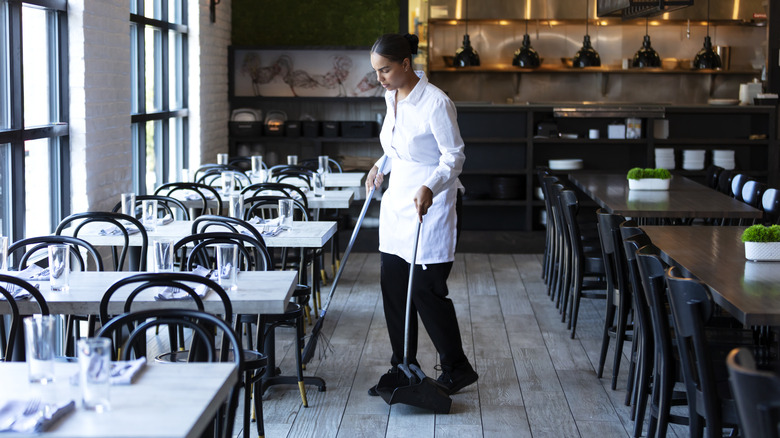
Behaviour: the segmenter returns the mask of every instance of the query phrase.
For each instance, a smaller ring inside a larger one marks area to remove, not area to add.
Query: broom
[[[313,357],[316,350],[319,338],[324,335],[320,332],[324,323],[324,319],[341,276],[345,267],[353,246],[366,214],[375,190],[375,185],[372,184],[370,191],[366,198],[354,229],[348,244],[342,257],[340,265],[331,285],[331,289],[328,295],[326,303],[322,308],[318,320],[312,330],[310,337],[303,350],[302,357],[302,364],[307,364]],[[388,158],[386,156],[379,167],[378,173],[382,173],[386,162]]]

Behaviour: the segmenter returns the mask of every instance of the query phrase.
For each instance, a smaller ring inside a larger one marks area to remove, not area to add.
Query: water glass
[[[318,173],[322,174],[326,173],[330,173],[330,168],[329,157],[326,155],[320,155],[322,156],[318,156]]]
[[[56,321],[56,317],[52,315],[44,315],[36,314],[24,319],[26,358],[28,365],[28,377],[30,382],[46,384],[54,380],[54,355]]]
[[[223,194],[228,195],[234,192],[235,186],[235,182],[234,175],[232,171],[226,171],[221,173],[222,191]]]
[[[48,257],[50,281],[50,287],[52,292],[64,292],[68,291],[70,266],[69,265],[70,255],[70,246],[67,244],[53,244],[48,247]]]
[[[121,213],[131,217],[135,218],[135,211],[136,197],[135,193],[121,193]]]
[[[0,235],[0,272],[4,272],[7,271],[8,247],[8,237]]]
[[[243,194],[237,193],[231,193],[229,199],[229,216],[234,218],[243,219],[244,213],[244,198]]]
[[[187,168],[182,168],[180,172],[180,181],[185,182],[189,182],[190,177],[189,174],[189,169]]]
[[[251,156],[250,161],[251,159],[251,171],[254,176],[259,177],[260,173],[263,169],[263,156],[259,155],[254,155],[256,156]]]
[[[315,197],[320,197],[324,196],[325,192],[324,181],[323,182],[324,176],[322,173],[314,173],[313,178],[314,193]]]
[[[278,212],[279,224],[282,230],[291,230],[293,223],[293,199],[280,199],[278,202]]]
[[[238,259],[238,247],[234,244],[216,244],[217,254],[217,264],[219,283],[225,290],[233,290],[237,289],[237,275],[238,269],[237,265]]]
[[[287,164],[290,165],[297,165],[298,163],[298,156],[296,155],[288,155],[287,158]]]
[[[83,408],[103,413],[110,409],[110,385],[112,344],[109,338],[99,337],[95,338],[86,338],[78,340],[78,352],[79,374]]]
[[[217,154],[217,164],[223,165],[227,165],[228,163],[228,154],[224,153],[219,153],[221,154]]]
[[[142,215],[142,223],[144,227],[147,231],[155,231],[157,226],[158,206],[156,200],[143,200],[142,203],[143,214]]]
[[[174,241],[170,239],[158,239],[153,241],[154,259],[154,272],[174,272]]]

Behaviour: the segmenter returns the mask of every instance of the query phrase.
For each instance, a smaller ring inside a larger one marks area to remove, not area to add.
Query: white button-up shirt
[[[417,264],[427,264],[453,261],[456,241],[456,219],[455,206],[457,190],[463,188],[458,178],[465,160],[464,144],[459,132],[455,105],[441,90],[429,83],[423,72],[416,72],[420,79],[410,94],[396,105],[396,91],[386,91],[387,114],[379,137],[386,156],[377,162],[379,168],[386,157],[387,161],[382,170],[385,174],[391,173],[388,190],[383,195],[380,216],[379,248],[382,252],[398,255],[410,263],[412,254],[417,218],[414,196],[422,185],[429,187],[434,195],[433,203],[424,217],[417,257]]]

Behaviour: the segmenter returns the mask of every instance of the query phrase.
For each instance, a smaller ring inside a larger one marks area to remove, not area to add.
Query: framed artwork
[[[375,97],[383,95],[384,90],[376,79],[376,74],[371,67],[369,49],[339,48],[328,49],[264,48],[234,48],[232,54],[232,83],[233,97]]]

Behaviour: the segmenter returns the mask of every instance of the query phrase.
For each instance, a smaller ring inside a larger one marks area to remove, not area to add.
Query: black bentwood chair
[[[192,345],[193,354],[188,357],[190,362],[233,362],[239,375],[236,384],[230,391],[226,404],[219,410],[214,420],[214,436],[232,438],[241,383],[241,370],[245,367],[243,349],[235,333],[227,322],[214,315],[197,310],[185,309],[153,309],[119,315],[106,323],[97,335],[115,340],[119,338],[118,334],[130,330],[128,334],[121,343],[114,343],[114,359],[128,360],[134,357],[145,357],[148,330],[162,326],[180,326],[191,330],[193,336]],[[262,422],[262,416],[258,414],[258,423]],[[216,348],[219,344],[223,348]]]
[[[16,342],[22,342],[23,338],[22,315],[21,317],[15,297],[19,292],[30,295],[33,300],[37,303],[42,315],[49,315],[49,309],[45,300],[36,287],[24,280],[13,276],[0,274],[0,295],[6,302],[10,310],[10,314],[7,314],[5,319],[8,323],[7,331],[4,321],[4,318],[0,318],[0,325],[2,329],[0,332],[0,352],[2,355],[2,360],[6,362],[15,361],[25,361],[25,358],[14,354]],[[0,306],[4,304],[0,301]]]

